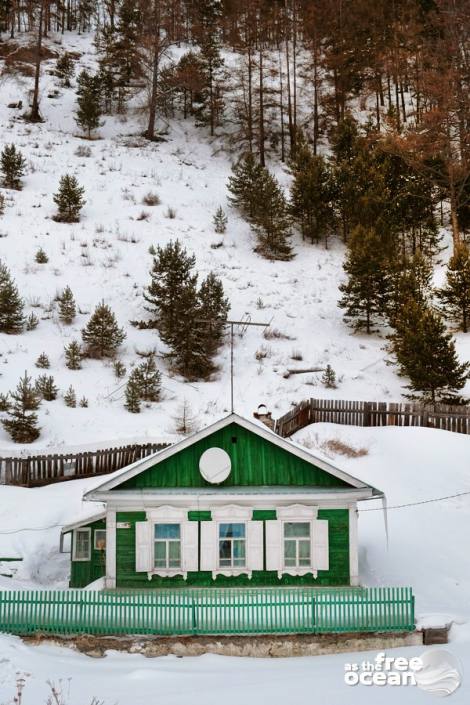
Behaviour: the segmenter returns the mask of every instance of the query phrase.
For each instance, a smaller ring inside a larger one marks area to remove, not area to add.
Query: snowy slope
[[[24,124],[6,103],[26,97],[30,82],[7,77],[0,85],[0,143],[13,142],[24,152],[29,164],[23,192],[6,191],[7,209],[0,222],[0,257],[7,262],[27,303],[28,313],[34,310],[41,320],[37,330],[18,336],[0,335],[0,390],[12,389],[25,369],[35,377],[39,372],[33,364],[42,351],[51,359],[51,372],[62,392],[72,383],[79,399],[84,394],[89,400],[89,409],[68,409],[61,400],[42,404],[39,416],[43,434],[33,447],[44,448],[140,437],[160,438],[174,433],[174,414],[183,397],[188,400],[203,426],[227,411],[229,400],[229,351],[226,345],[219,356],[220,372],[212,382],[192,384],[170,375],[162,360],[158,361],[164,376],[164,399],[137,416],[123,409],[123,391],[109,363],[87,360],[80,372],[65,368],[63,346],[79,336],[96,304],[103,299],[114,309],[127,334],[121,357],[128,369],[139,359],[136,350],[163,349],[156,332],[135,330],[128,321],[145,318],[142,294],[152,262],[148,247],[179,238],[196,257],[201,278],[213,269],[222,279],[236,319],[248,312],[255,321],[268,322],[287,337],[264,341],[260,329],[250,329],[243,338],[236,338],[236,409],[249,416],[262,401],[277,415],[288,410],[290,404],[308,396],[387,400],[400,399],[403,382],[385,361],[384,338],[354,334],[344,325],[337,303],[344,247],[333,241],[330,249],[304,244],[294,235],[296,258],[290,263],[270,263],[253,253],[253,237],[247,224],[227,204],[226,184],[231,163],[217,141],[210,142],[204,130],[194,128],[192,121],[174,120],[164,143],[150,144],[141,138],[142,116],[132,108],[128,115],[107,117],[96,141],[82,140],[74,121],[75,89],[60,89],[60,98],[48,98],[46,94],[59,85],[47,72],[54,62],[45,62],[42,80],[42,111],[46,121],[39,125]],[[53,222],[54,197],[61,174],[74,173],[87,192],[82,221],[75,226]],[[68,283],[82,312],[72,326],[62,326],[58,319],[54,298]],[[283,378],[286,367],[322,366],[330,362],[341,381],[337,390],[324,390],[318,373]],[[76,69],[95,66],[91,36],[67,37],[67,49],[84,53]],[[222,237],[213,233],[212,216],[220,204],[229,212],[228,232]],[[158,193],[163,204],[154,208],[142,205],[142,197],[150,190]],[[4,453],[13,447],[8,435],[0,427],[0,450]],[[39,246],[47,252],[49,263],[38,265],[33,259]],[[464,358],[469,356],[470,342],[461,336],[458,348]],[[77,147],[90,147],[91,157],[76,156]],[[273,165],[285,186],[290,179],[278,165]],[[258,363],[255,353],[264,345],[267,356]],[[176,209],[176,219],[164,217],[169,206]],[[136,220],[143,210],[149,214],[149,220]],[[299,352],[302,362],[290,358]]]

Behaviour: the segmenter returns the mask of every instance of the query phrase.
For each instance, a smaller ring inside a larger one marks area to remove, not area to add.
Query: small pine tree
[[[339,288],[343,295],[338,305],[346,311],[346,320],[353,320],[353,325],[356,330],[364,329],[368,335],[372,332],[372,327],[374,319],[386,317],[389,287],[389,279],[388,260],[385,255],[382,241],[376,231],[358,226],[351,234],[349,242],[349,251],[343,267],[348,277],[347,283],[341,284]]]
[[[84,188],[79,186],[78,182],[75,176],[67,174],[61,177],[58,192],[54,195],[53,199],[57,206],[58,211],[54,218],[57,222],[74,223],[79,222],[80,218],[80,212],[86,202],[83,197],[84,193]]]
[[[265,168],[263,174],[257,195],[258,203],[253,221],[253,228],[258,238],[257,252],[268,259],[285,261],[293,258],[292,248],[289,242],[291,221],[288,210],[288,205],[282,190],[278,182]]]
[[[336,374],[330,364],[328,363],[322,376],[322,384],[327,388],[333,389],[336,388]]]
[[[141,409],[140,401],[141,397],[141,386],[139,369],[135,368],[131,373],[125,389],[125,408],[132,413],[140,413]]]
[[[410,298],[394,321],[395,331],[390,337],[392,350],[395,355],[401,373],[409,378],[410,382],[408,386],[412,393],[408,396],[413,399],[417,398],[434,404],[439,400],[450,402],[457,397],[458,391],[462,389],[470,375],[470,363],[460,363],[451,334],[447,332],[441,316],[427,305],[423,305]]]
[[[26,319],[25,326],[27,331],[31,331],[35,330],[38,326],[39,324],[39,320],[35,313],[33,312],[32,311]]]
[[[4,187],[17,190],[21,190],[22,186],[22,182],[21,180],[25,170],[26,162],[21,152],[17,150],[15,144],[11,144],[5,146],[0,156],[0,166],[3,176],[3,183]]]
[[[140,387],[140,398],[144,401],[149,401],[154,402],[159,401],[161,388],[161,374],[158,369],[153,354],[144,361],[144,362],[140,364],[135,372],[137,371],[136,379],[138,379]]]
[[[124,364],[119,360],[115,360],[113,364],[114,373],[116,377],[116,378],[120,379],[124,377],[126,373],[126,368]]]
[[[61,79],[63,86],[67,87],[71,87],[71,80],[73,76],[75,71],[73,61],[70,53],[66,52],[57,58],[56,65],[56,75]]]
[[[86,348],[86,354],[90,357],[98,358],[107,357],[113,357],[124,340],[126,336],[123,329],[118,326],[115,316],[109,306],[103,302],[96,307],[87,325],[82,331],[82,338]]]
[[[446,285],[437,291],[437,295],[443,306],[443,312],[446,318],[457,322],[461,331],[468,332],[470,321],[470,252],[468,246],[462,243],[456,247],[452,256],[449,261],[446,276]]]
[[[217,234],[224,234],[226,231],[228,219],[226,214],[220,205],[213,218],[214,229]]]
[[[43,374],[36,380],[35,385],[36,390],[39,396],[46,401],[52,401],[56,399],[59,390],[55,384],[53,376],[49,375]]]
[[[48,357],[46,353],[41,353],[39,357],[37,358],[36,363],[35,362],[36,367],[43,369],[48,369],[50,366],[50,362]]]
[[[91,133],[100,126],[100,118],[102,113],[101,106],[101,80],[99,75],[90,75],[87,71],[83,70],[78,77],[77,102],[78,106],[75,119],[77,123],[87,133],[89,140],[91,137]]]
[[[9,393],[5,394],[4,393],[0,393],[0,412],[6,412],[10,409],[11,405],[9,395]]]
[[[40,247],[37,251],[35,257],[35,261],[40,264],[43,264],[48,263],[49,259],[46,253],[42,247]]]
[[[238,208],[247,219],[251,220],[255,217],[259,204],[260,195],[259,188],[263,178],[264,169],[256,160],[254,156],[250,153],[243,158],[236,164],[232,167],[232,175],[229,179],[227,187],[231,195],[228,200],[234,207]]]
[[[77,370],[81,369],[82,350],[80,345],[77,340],[72,340],[69,344],[65,346],[64,350],[66,361],[66,365],[68,369],[73,370]]]
[[[76,395],[74,388],[70,385],[64,395],[64,401],[67,407],[75,408],[77,404]]]
[[[0,193],[0,216],[4,214],[5,208],[5,200],[4,196]]]
[[[212,272],[210,272],[200,286],[198,294],[200,314],[202,320],[208,322],[201,326],[200,334],[203,339],[204,350],[207,356],[211,358],[215,355],[221,346],[223,341],[225,329],[225,324],[230,307],[228,300],[224,295],[224,290],[221,280]]]
[[[72,292],[69,286],[66,286],[60,296],[59,301],[59,317],[61,322],[68,325],[72,323],[76,315],[76,305],[74,297]]]
[[[11,404],[7,412],[7,418],[2,420],[2,424],[5,429],[10,435],[13,441],[17,443],[31,443],[37,439],[40,434],[40,430],[37,424],[38,419],[35,411],[39,408],[40,401],[36,391],[31,383],[31,379],[25,371],[24,377],[20,379],[15,391],[10,392]]]
[[[24,312],[24,304],[12,279],[9,271],[5,264],[0,261],[0,332],[11,334],[20,333],[23,329],[25,323]]]
[[[88,399],[85,397],[83,395],[79,402],[79,406],[82,408],[88,408],[89,404]]]

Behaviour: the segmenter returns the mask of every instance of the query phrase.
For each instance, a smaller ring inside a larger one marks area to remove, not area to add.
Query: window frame
[[[107,533],[106,528],[98,528],[94,530],[93,541],[93,549],[96,551],[102,552],[106,553],[107,543]],[[104,533],[105,537],[104,539],[105,543],[104,549],[100,548],[97,544],[97,534],[101,532],[101,533]]]
[[[247,550],[248,546],[247,525],[247,521],[224,519],[217,522],[216,544],[217,558],[217,570],[220,572],[246,572],[247,568]],[[220,538],[220,528],[222,524],[242,525],[244,528],[244,534],[243,538],[237,537]],[[233,563],[234,559],[233,552],[233,541],[244,541],[244,561],[243,565],[236,565]],[[229,541],[231,545],[230,553],[231,553],[230,559],[231,563],[230,565],[221,565],[220,545],[222,541]]]
[[[153,566],[153,571],[157,573],[180,574],[183,568],[183,531],[182,522],[169,519],[162,521],[156,521],[152,522],[153,534],[153,558],[152,562]],[[167,526],[170,525],[177,525],[179,528],[179,539],[157,539],[155,535],[157,526]],[[172,543],[179,543],[179,566],[169,566],[170,557],[169,544]],[[157,542],[165,544],[165,554],[166,566],[156,566],[156,544]]]
[[[91,559],[92,542],[91,541],[91,527],[80,527],[73,530],[73,547],[72,560],[75,562],[89,562]],[[88,537],[88,553],[87,557],[77,557],[77,541],[79,532],[87,533]]]
[[[282,562],[283,572],[311,572],[313,563],[313,522],[307,518],[289,518],[282,520],[281,546],[282,556]],[[299,551],[299,541],[306,541],[307,537],[285,537],[285,528],[286,524],[308,524],[309,528],[309,537],[308,537],[310,549],[309,561],[308,565],[300,565],[298,561]],[[286,540],[295,541],[296,547],[296,561],[295,565],[286,565],[286,555],[285,546]]]

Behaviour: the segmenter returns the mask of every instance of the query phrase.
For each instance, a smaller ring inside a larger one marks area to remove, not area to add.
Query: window
[[[180,524],[172,523],[166,523],[164,524],[156,524],[154,528],[155,546],[154,550],[155,564],[155,568],[164,569],[175,569],[181,567],[181,533]]]
[[[106,529],[96,529],[94,533],[94,549],[100,551],[106,551]]]
[[[219,526],[219,567],[236,568],[245,566],[245,523],[221,523]]]
[[[91,557],[91,528],[81,528],[74,531],[74,543],[73,560],[78,561],[89,561]]]
[[[310,522],[286,522],[284,525],[284,567],[308,567],[311,563],[311,549],[310,526]]]

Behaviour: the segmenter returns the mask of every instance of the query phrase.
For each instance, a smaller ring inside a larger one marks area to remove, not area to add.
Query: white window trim
[[[217,568],[212,571],[212,578],[215,579],[219,575],[227,577],[236,577],[242,575],[247,575],[250,580],[252,576],[252,570],[247,566],[248,550],[247,522],[251,519],[253,510],[252,506],[245,506],[230,504],[211,509],[212,515],[212,520],[216,525],[216,546]],[[243,523],[245,526],[245,566],[237,566],[231,568],[226,566],[220,567],[219,562],[220,558],[219,553],[219,526],[224,523]]]
[[[150,523],[151,527],[151,540],[150,544],[152,569],[146,573],[149,581],[150,581],[154,575],[161,577],[174,577],[181,576],[186,580],[188,571],[183,567],[184,561],[185,528],[187,519],[187,509],[168,505],[163,506],[149,510],[147,510],[147,519]],[[179,524],[180,528],[180,557],[181,565],[177,568],[158,568],[154,566],[155,560],[155,524],[174,523]]]
[[[103,549],[97,546],[97,534],[100,532],[104,532],[105,536],[105,546],[104,551],[106,552],[107,542],[107,534],[106,529],[95,529],[94,531],[93,546],[94,550],[98,551],[102,551]]]
[[[318,506],[312,506],[296,504],[277,508],[277,515],[280,525],[280,539],[281,562],[282,566],[278,573],[279,580],[284,574],[299,577],[311,574],[316,580],[318,572],[314,567],[314,553],[313,538],[314,524],[317,519],[318,511]],[[284,530],[285,523],[309,523],[310,527],[310,565],[299,567],[285,565]]]
[[[76,562],[89,562],[91,559],[91,527],[81,527],[74,530],[73,535],[73,549],[72,560]],[[77,540],[77,536],[79,532],[87,532],[88,536],[88,557],[80,557],[80,558],[76,556]]]

